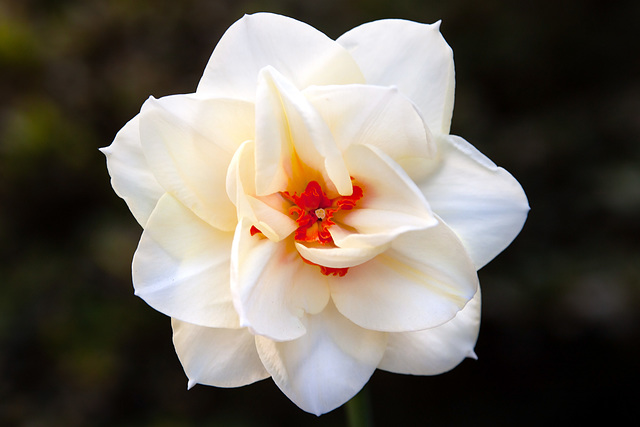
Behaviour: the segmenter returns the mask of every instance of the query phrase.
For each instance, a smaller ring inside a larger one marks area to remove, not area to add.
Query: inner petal
[[[300,162],[320,175],[323,181],[337,190],[338,194],[345,195],[352,193],[351,181],[341,153],[327,124],[315,108],[297,88],[294,84],[272,67],[265,67],[259,74],[259,96],[256,101],[256,194],[260,196],[271,194],[283,188],[290,188],[285,181],[295,179],[296,164]]]

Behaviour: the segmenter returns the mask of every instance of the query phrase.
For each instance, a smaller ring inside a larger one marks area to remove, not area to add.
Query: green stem
[[[348,421],[347,424],[350,427],[373,427],[373,419],[372,415],[370,397],[368,389],[365,387],[355,396],[351,400],[347,402],[345,407]]]

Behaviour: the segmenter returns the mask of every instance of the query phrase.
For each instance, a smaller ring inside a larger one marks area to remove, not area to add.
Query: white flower
[[[280,389],[303,410],[319,415],[344,404],[364,386],[376,368],[399,373],[429,375],[445,372],[473,353],[479,327],[480,297],[476,271],[504,249],[520,231],[529,207],[519,183],[460,137],[449,135],[454,89],[453,53],[439,32],[439,24],[427,25],[401,20],[383,20],[361,25],[334,41],[304,23],[278,15],[258,14],[242,18],[227,30],[214,51],[195,93],[148,100],[105,151],[114,191],[125,200],[144,231],[132,265],[135,293],[156,309],[172,318],[175,348],[192,386],[197,383],[226,387],[242,386],[271,376]]]

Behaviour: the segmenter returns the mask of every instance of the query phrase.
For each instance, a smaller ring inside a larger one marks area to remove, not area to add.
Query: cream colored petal
[[[117,134],[113,142],[110,146],[100,149],[106,157],[108,170],[111,177],[111,183],[117,195],[124,199],[132,213],[141,226],[144,227],[158,200],[165,191],[155,178],[149,166],[142,150],[139,128],[139,115],[137,115],[124,126]]]
[[[368,246],[348,248],[334,247],[326,247],[310,246],[297,242],[295,244],[297,250],[303,258],[316,264],[328,267],[337,268],[352,267],[363,263],[373,258],[386,250],[389,245],[385,244],[374,246]]]
[[[167,315],[187,322],[204,326],[233,328],[239,326],[239,321],[233,305],[230,289],[230,258],[233,233],[222,231],[210,226],[185,207],[171,195],[165,194],[159,201],[147,223],[133,261],[133,281],[136,294],[157,310]]]
[[[451,320],[474,295],[479,285],[475,269],[458,238],[447,226],[440,222],[437,226],[403,234],[394,240],[390,249],[368,262],[349,269],[345,277],[331,277],[330,282],[332,299],[341,313],[356,324],[367,329],[391,332],[406,332],[435,327]]]
[[[430,25],[398,19],[387,19],[367,23],[359,26],[342,35],[337,41],[349,51],[360,67],[368,84],[387,86],[395,85],[417,105],[432,132],[448,134],[453,110],[455,78],[454,73],[453,53],[439,31],[440,22]]]
[[[237,387],[246,385],[269,377],[269,373],[265,369],[257,353],[254,336],[245,328],[235,329],[213,328],[190,324],[176,319],[172,319],[173,339],[175,350],[189,380],[189,388],[198,383],[219,387]]]
[[[291,156],[294,150],[298,158],[308,167],[322,174],[326,182],[331,182],[338,192],[343,195],[350,195],[352,190],[350,177],[339,150],[327,125],[315,109],[298,89],[273,67],[266,67],[261,73],[260,87],[262,92],[267,92],[269,96],[256,100],[259,113],[265,108],[276,108],[276,100],[280,100],[281,112],[266,116],[270,121],[256,123],[256,186],[258,195],[264,195],[286,189],[282,170],[288,171],[291,177],[293,167],[292,162],[298,161]],[[271,136],[278,133],[273,131],[274,125],[271,120],[282,120],[286,118],[286,128],[283,135]],[[276,153],[281,153],[282,168],[275,169],[272,163],[276,157]],[[263,118],[262,114],[258,114],[258,119]]]
[[[344,233],[339,229],[330,229],[336,245],[343,248],[351,248],[386,244],[405,232],[435,226],[437,222],[426,200],[412,180],[408,177],[402,168],[376,147],[365,145],[352,145],[346,150],[344,157],[350,173],[363,190],[363,197],[359,200],[356,208],[338,215],[335,221],[353,228],[354,233]]]
[[[397,373],[419,375],[436,375],[451,370],[467,357],[476,358],[474,348],[478,335],[480,324],[480,311],[481,305],[480,288],[476,294],[462,310],[451,320],[439,326],[421,331],[389,334],[387,348],[384,356],[378,368],[388,371]]]
[[[381,359],[386,345],[386,334],[360,328],[346,319],[338,313],[333,304],[329,304],[321,314],[305,317],[306,334],[295,341],[276,342],[260,336],[256,337],[256,344],[260,358],[276,384],[291,400],[303,410],[318,415],[331,411],[345,403],[358,393],[367,382]]]
[[[258,82],[256,100],[256,108],[255,185],[257,194],[266,195],[282,191],[287,188],[288,182],[293,174],[292,170],[293,148],[287,117],[283,108],[281,96],[271,76],[271,67],[265,67],[258,75]]]
[[[315,313],[321,311],[329,301],[329,291],[325,276],[321,275],[316,267],[307,264],[300,258],[291,241],[274,242],[258,234],[251,237],[250,229],[251,225],[245,218],[239,224],[235,234],[232,253],[231,273],[232,291],[235,305],[240,317],[241,326],[248,327],[253,333],[266,336],[277,341],[292,340],[304,335],[306,330],[301,320],[305,313]]]
[[[194,96],[179,95],[162,98],[158,100],[151,98],[144,104],[140,117],[140,130],[143,150],[153,173],[164,188],[205,221],[216,227],[226,231],[232,231],[235,227],[237,218],[235,208],[227,196],[225,188],[226,172],[234,152],[245,140],[254,138],[254,113],[252,105],[242,101],[219,99],[199,99]]]
[[[269,65],[275,68],[300,89],[313,85],[363,83],[364,79],[356,63],[344,48],[311,26],[288,17],[267,13],[259,13],[252,15],[246,15],[227,30],[216,47],[207,65],[198,87],[197,92],[217,97],[228,97],[253,101],[256,93],[257,75],[262,68]]]
[[[516,179],[505,170],[497,166],[465,140],[456,136],[441,136],[437,138],[441,160],[438,168],[428,177],[418,184],[433,209],[459,237],[478,270],[506,248],[521,230],[528,214],[529,206],[525,193]]]
[[[297,227],[295,221],[286,214],[282,206],[275,206],[271,198],[280,196],[265,197],[261,198],[255,197],[256,190],[255,183],[255,142],[247,141],[236,152],[229,167],[226,180],[226,189],[228,196],[236,206],[238,220],[245,218],[272,241],[280,241],[292,233]]]
[[[342,85],[340,86],[315,86],[307,89],[303,92],[328,125],[338,146],[343,151],[353,144],[363,144],[375,146],[401,166],[412,179],[423,175],[436,151],[436,146],[422,118],[411,101],[394,87],[386,87],[362,85]]]

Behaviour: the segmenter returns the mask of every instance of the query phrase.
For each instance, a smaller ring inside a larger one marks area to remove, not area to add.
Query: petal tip
[[[189,378],[187,386],[187,390],[189,390],[193,388],[197,383],[195,380]]]
[[[478,360],[478,357],[474,350],[472,349],[467,353],[466,357],[474,360]]]

